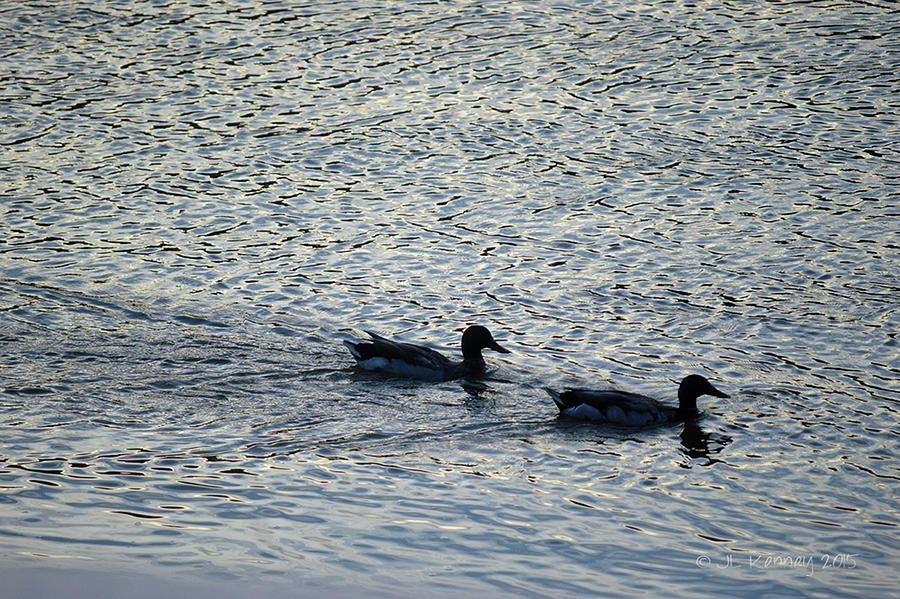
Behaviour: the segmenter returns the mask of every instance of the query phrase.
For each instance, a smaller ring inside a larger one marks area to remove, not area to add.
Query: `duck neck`
[[[463,348],[463,363],[468,371],[484,371],[486,368],[486,363],[484,359],[480,348],[471,349],[467,348]]]
[[[679,388],[679,413],[685,416],[694,415],[698,413],[697,404],[696,402],[697,398],[689,394],[685,393]]]

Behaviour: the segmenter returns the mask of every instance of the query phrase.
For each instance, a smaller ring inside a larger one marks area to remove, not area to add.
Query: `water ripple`
[[[886,3],[800,2],[744,6],[718,3],[324,3],[242,2],[202,8],[179,1],[157,5],[12,5],[1,12],[0,289],[0,561],[21,572],[77,560],[168,577],[213,578],[315,589],[365,589],[376,596],[482,594],[520,596],[732,593],[787,595],[888,595],[896,586],[898,359],[897,260],[898,10]],[[568,384],[611,385],[675,401],[676,380],[691,371],[707,372],[732,398],[701,403],[707,417],[697,422],[638,434],[559,420],[542,387]],[[488,325],[515,352],[488,358],[496,369],[486,380],[425,385],[359,373],[339,341],[371,328],[458,354],[459,332],[473,321]]]

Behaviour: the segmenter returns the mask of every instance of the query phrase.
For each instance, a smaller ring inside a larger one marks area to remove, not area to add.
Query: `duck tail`
[[[351,354],[358,360],[363,359],[360,351],[357,344],[349,341],[344,340],[343,342],[348,348]]]
[[[565,401],[561,397],[560,393],[549,388],[545,388],[545,389],[561,412],[567,408]]]

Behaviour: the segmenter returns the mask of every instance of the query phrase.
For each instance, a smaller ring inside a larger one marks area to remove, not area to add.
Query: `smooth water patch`
[[[6,545],[19,560],[110,562],[127,569],[141,562],[146,573],[237,577],[238,582],[259,579],[278,585],[294,580],[325,588],[342,579],[356,588],[388,589],[400,582],[412,589],[487,591],[542,596],[548,592],[595,593],[600,587],[627,596],[638,571],[647,590],[662,589],[674,581],[726,587],[738,576],[755,588],[799,589],[822,584],[879,590],[869,578],[890,562],[897,523],[890,506],[892,484],[890,412],[873,412],[861,428],[859,409],[842,411],[836,403],[809,404],[786,390],[733,388],[734,399],[711,404],[701,423],[642,431],[618,431],[558,418],[549,398],[513,365],[499,368],[484,381],[428,384],[355,372],[350,356],[333,341],[306,337],[300,347],[279,347],[283,334],[241,334],[238,326],[207,328],[171,316],[168,326],[182,335],[149,354],[144,337],[153,337],[164,317],[158,314],[131,323],[117,359],[142,372],[143,386],[120,375],[109,376],[108,347],[44,333],[38,346],[24,334],[10,349],[30,363],[50,345],[62,354],[81,346],[78,372],[49,370],[29,387],[5,386],[4,498],[17,523],[5,526]],[[107,335],[116,316],[98,311],[93,334]],[[810,560],[844,559],[808,575]],[[805,556],[804,568],[783,564],[787,556]],[[90,389],[73,397],[72,387]]]

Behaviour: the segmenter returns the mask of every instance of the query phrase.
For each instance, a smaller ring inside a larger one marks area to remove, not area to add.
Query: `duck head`
[[[689,375],[683,379],[680,384],[678,393],[679,403],[679,409],[683,412],[688,413],[697,412],[697,407],[696,402],[697,398],[703,395],[710,395],[722,398],[729,398],[730,396],[714,387],[706,378],[700,375]]]
[[[510,351],[502,347],[493,339],[492,335],[486,327],[478,325],[474,325],[467,328],[464,332],[462,338],[462,351],[465,360],[483,360],[481,354],[481,350],[486,348],[491,349],[500,353],[510,353]]]

